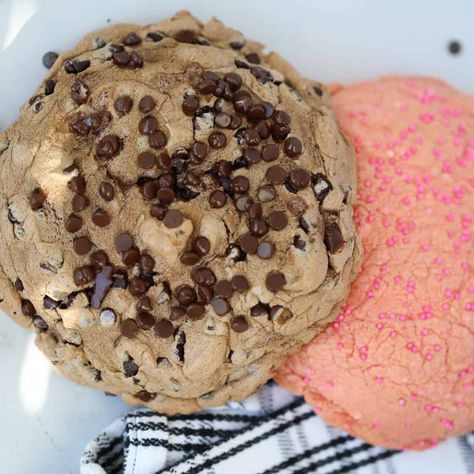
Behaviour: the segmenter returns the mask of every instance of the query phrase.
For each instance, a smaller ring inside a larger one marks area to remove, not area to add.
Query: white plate
[[[113,22],[131,22],[146,23],[161,19],[181,8],[187,8],[204,21],[215,15],[250,38],[261,41],[287,58],[304,74],[326,82],[348,82],[367,79],[388,73],[432,75],[437,76],[466,91],[474,94],[474,2],[470,0],[391,1],[375,0],[294,0],[285,2],[273,0],[208,1],[120,0],[42,0],[7,2],[0,0],[0,129],[7,127],[16,117],[21,104],[28,99],[46,72],[41,64],[42,54],[49,50],[59,51],[72,47],[83,34]],[[99,392],[74,385],[58,377],[32,343],[32,336],[17,327],[4,315],[0,313],[0,358],[1,362],[0,395],[0,473],[11,474],[39,473],[60,474],[77,472],[79,457],[84,444],[117,415],[128,409],[124,404]],[[439,471],[431,470],[431,474],[441,474],[444,470],[442,446],[431,453],[407,455],[407,459],[417,459],[420,473],[427,457],[439,457]],[[464,47],[459,56],[448,55],[446,47],[450,39],[459,39]],[[250,470],[242,465],[242,472],[251,474]]]

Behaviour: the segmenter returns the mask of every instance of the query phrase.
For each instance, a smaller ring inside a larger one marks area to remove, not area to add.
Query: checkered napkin
[[[221,409],[210,409],[200,413],[190,415],[164,416],[148,410],[141,409],[133,411],[111,424],[96,439],[89,443],[81,459],[81,474],[195,474],[199,473],[220,474],[341,474],[345,473],[372,474],[401,474],[431,472],[429,451],[422,453],[427,458],[420,468],[420,459],[416,458],[416,467],[412,470],[405,456],[421,456],[371,446],[325,424],[303,400],[270,383],[265,386],[254,396],[241,403],[230,403]],[[443,454],[444,459],[449,458],[449,465],[455,470],[439,471],[460,474],[474,474],[474,433],[450,442],[448,452]]]

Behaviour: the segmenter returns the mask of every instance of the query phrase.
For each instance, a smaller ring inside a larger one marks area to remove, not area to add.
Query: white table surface
[[[72,46],[85,33],[113,22],[134,22],[145,23],[164,18],[180,8],[187,8],[204,21],[215,15],[250,38],[260,40],[289,59],[304,74],[323,81],[348,82],[367,79],[389,73],[430,75],[437,76],[470,93],[474,93],[474,0],[290,0],[242,0],[236,1],[214,0],[136,0],[52,0],[10,1],[0,0],[0,130],[8,126],[17,116],[19,107],[30,95],[46,72],[41,63],[42,54],[49,50],[61,51]],[[116,417],[128,409],[121,401],[88,388],[80,387],[62,379],[52,371],[48,363],[34,345],[32,336],[11,322],[4,314],[0,313],[0,474],[61,474],[78,472],[78,461],[84,444]],[[442,474],[448,472],[447,443],[428,453],[410,453],[405,456],[406,463],[415,462],[416,470],[406,468],[403,474],[423,473],[428,457],[438,460],[430,470],[430,474]],[[449,55],[445,47],[450,39],[458,39],[463,45],[462,54],[455,56]]]

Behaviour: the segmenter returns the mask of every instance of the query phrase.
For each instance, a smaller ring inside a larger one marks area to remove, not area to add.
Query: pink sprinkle
[[[439,344],[435,344],[434,346],[434,350],[437,352],[439,352],[441,350],[441,346]]]
[[[340,349],[344,348],[344,344],[340,342],[339,341],[336,345],[337,350],[338,349]]]
[[[375,378],[375,382],[379,384],[381,384],[383,381],[383,377],[381,376],[376,376]]]
[[[406,400],[402,398],[401,397],[398,401],[401,406],[404,406],[406,404]]]
[[[308,384],[311,380],[311,378],[312,377],[307,376],[303,377],[303,382],[304,384]]]
[[[429,329],[425,328],[423,328],[421,332],[422,335],[425,336],[429,335]]]
[[[377,422],[375,423],[373,423],[373,428],[375,429],[379,429],[381,426],[381,424]]]
[[[397,337],[397,331],[394,330],[390,332],[390,337],[395,338],[393,337]]]
[[[426,353],[425,359],[429,361],[431,361],[433,358],[432,354],[428,353],[427,355]]]
[[[376,326],[377,329],[382,330],[384,328],[384,324],[382,323],[377,323]]]

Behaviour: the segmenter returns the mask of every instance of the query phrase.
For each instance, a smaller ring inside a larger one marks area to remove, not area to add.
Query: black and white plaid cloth
[[[81,459],[81,474],[196,474],[200,473],[219,474],[341,474],[345,473],[372,474],[422,474],[431,472],[429,464],[429,451],[425,453],[427,465],[420,470],[419,458],[412,471],[404,458],[410,454],[372,446],[367,444],[325,424],[303,400],[270,383],[265,386],[254,396],[240,403],[231,403],[221,408],[190,415],[165,416],[143,409],[133,411],[111,424],[96,439],[89,443]],[[446,474],[474,474],[474,433],[459,438],[449,444]]]

